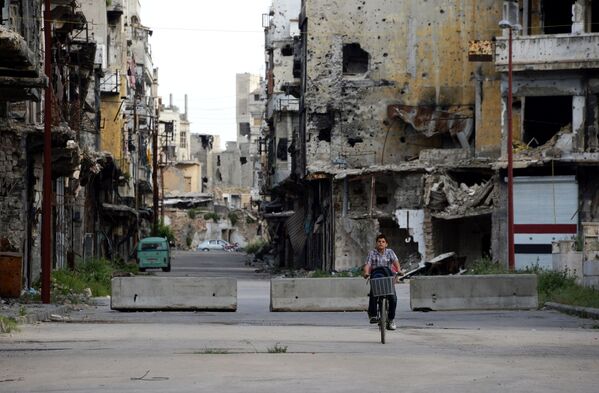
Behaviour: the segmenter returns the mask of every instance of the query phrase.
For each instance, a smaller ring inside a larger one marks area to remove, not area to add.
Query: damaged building
[[[268,116],[271,125],[266,173],[269,177],[270,201],[263,203],[263,215],[268,221],[281,266],[331,270],[346,270],[360,265],[379,232],[385,233],[402,261],[416,263],[446,252],[454,252],[465,262],[489,256],[493,248],[494,236],[500,203],[499,172],[492,166],[501,152],[501,80],[492,63],[469,62],[468,56],[469,40],[488,38],[495,31],[502,12],[501,3],[496,1],[446,1],[439,3],[399,1],[346,1],[333,5],[325,0],[303,0],[301,4],[298,38],[288,37],[284,43],[267,38],[267,75],[274,74],[274,89],[269,90],[269,104],[285,93],[298,100],[297,126],[276,126],[276,121],[282,117],[282,109]],[[297,17],[280,18],[280,10],[299,3],[274,0],[266,33],[276,37],[279,18],[289,28]],[[288,139],[287,158],[275,145],[285,135]],[[287,63],[277,63],[278,53],[291,54]],[[284,88],[275,81],[282,75],[287,79]],[[289,160],[285,173],[281,157]],[[277,70],[285,64],[287,75]]]
[[[51,111],[52,196],[51,249],[52,268],[73,268],[75,261],[95,257],[127,258],[138,233],[129,233],[128,227],[139,228],[141,216],[150,218],[149,212],[143,209],[149,171],[145,154],[132,155],[131,151],[146,152],[155,94],[154,79],[147,42],[149,31],[139,24],[139,4],[137,0],[116,0],[109,2],[58,0],[50,0],[51,32],[51,79],[45,75],[43,22],[44,2],[39,0],[0,0],[0,173],[0,252],[11,252],[19,261],[19,287],[31,287],[39,278],[41,269],[40,246],[41,241],[42,199],[44,113]],[[50,89],[51,101],[44,100],[45,89]]]
[[[558,2],[546,0],[515,0],[519,23],[513,31],[512,54],[513,93],[514,167],[515,251],[517,268],[537,263],[545,267],[551,267],[552,242],[581,236],[583,225],[597,221],[599,212],[597,172],[599,155],[598,145],[599,109],[598,103],[599,83],[597,68],[599,64],[599,0],[571,0]],[[507,28],[503,36],[497,37],[495,66],[501,77],[503,157],[507,149],[508,61],[508,37]],[[497,239],[498,246],[493,252],[499,258],[506,258],[501,239]],[[498,162],[501,174],[506,162]]]

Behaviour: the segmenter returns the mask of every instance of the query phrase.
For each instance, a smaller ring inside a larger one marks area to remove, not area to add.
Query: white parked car
[[[198,251],[225,250],[228,247],[230,247],[230,245],[227,241],[220,239],[216,239],[214,240],[206,240],[200,243],[197,248]]]

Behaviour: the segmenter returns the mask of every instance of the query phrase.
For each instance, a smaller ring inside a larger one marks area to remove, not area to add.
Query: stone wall
[[[25,154],[26,150],[24,140],[15,134],[11,132],[0,131],[0,146],[2,146],[0,153],[0,249],[22,253],[24,250],[24,246],[26,230],[26,195],[27,163]]]

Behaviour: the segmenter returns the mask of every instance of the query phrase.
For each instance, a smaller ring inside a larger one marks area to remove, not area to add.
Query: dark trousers
[[[390,321],[394,320],[396,311],[397,299],[397,295],[387,295],[388,303],[388,320]],[[369,294],[369,302],[368,313],[369,317],[377,317],[377,297],[372,296],[372,294]]]

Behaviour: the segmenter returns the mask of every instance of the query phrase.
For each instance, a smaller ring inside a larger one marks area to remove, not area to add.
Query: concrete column
[[[586,96],[573,96],[572,103],[572,118],[573,146],[573,150],[577,150],[580,146],[584,146],[584,134],[586,122],[585,123],[586,115]]]
[[[586,0],[577,0],[572,6],[572,28],[571,32],[574,34],[580,34],[585,32],[585,28],[586,10],[585,4]]]

